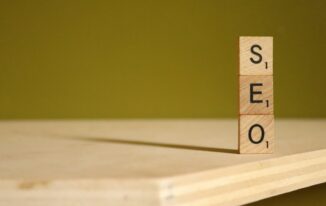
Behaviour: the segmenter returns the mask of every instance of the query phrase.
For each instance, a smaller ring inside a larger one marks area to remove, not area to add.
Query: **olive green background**
[[[271,1],[202,0],[126,1],[121,0],[109,1],[36,1],[0,0],[0,119],[25,118],[190,118],[237,117],[237,109],[238,37],[242,35],[274,35],[274,77],[275,113],[277,117],[326,117],[326,70],[325,66],[326,52],[326,1]]]

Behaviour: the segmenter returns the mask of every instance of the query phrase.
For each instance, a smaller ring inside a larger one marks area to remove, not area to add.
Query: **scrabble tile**
[[[239,43],[240,61],[240,75],[273,75],[273,37],[240,37]]]
[[[275,142],[274,137],[274,115],[240,115],[239,124],[239,153],[245,154],[272,153],[274,146]]]
[[[273,76],[239,76],[240,92],[239,110],[239,114],[273,114]]]

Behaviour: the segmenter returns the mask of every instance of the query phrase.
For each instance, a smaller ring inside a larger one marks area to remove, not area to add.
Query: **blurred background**
[[[0,119],[72,118],[237,118],[238,37],[242,35],[274,35],[274,75],[275,113],[276,117],[296,118],[319,118],[326,117],[326,70],[325,66],[326,36],[326,1],[274,1],[202,0],[126,1],[122,0],[98,1],[58,1],[46,1],[0,0]]]

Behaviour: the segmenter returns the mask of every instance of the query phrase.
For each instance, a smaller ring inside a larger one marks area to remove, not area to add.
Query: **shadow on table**
[[[141,141],[135,140],[113,139],[115,138],[100,138],[74,137],[69,138],[71,139],[92,142],[97,142],[110,143],[119,144],[138,145],[145,146],[162,147],[166,148],[183,149],[191,150],[204,151],[215,152],[228,153],[237,154],[239,150],[233,149],[222,148],[210,147],[199,146],[187,145],[183,145],[167,143],[151,142]]]

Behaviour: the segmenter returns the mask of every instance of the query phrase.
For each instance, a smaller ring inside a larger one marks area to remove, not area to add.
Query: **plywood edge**
[[[319,151],[308,152],[249,163],[193,174],[163,179],[161,181],[162,188],[160,193],[162,205],[235,205],[244,204],[288,192],[321,183],[326,182],[326,150],[317,150]]]

